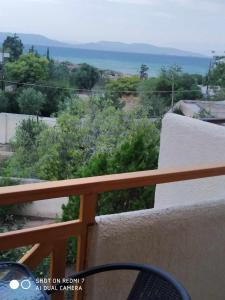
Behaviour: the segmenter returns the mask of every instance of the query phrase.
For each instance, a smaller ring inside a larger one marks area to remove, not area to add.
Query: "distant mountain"
[[[108,51],[121,52],[136,53],[147,54],[164,55],[185,56],[195,56],[200,57],[204,55],[200,55],[202,54],[176,49],[177,48],[158,47],[150,44],[138,43],[134,43],[128,44],[119,42],[115,42],[101,41],[102,42],[90,43],[82,44],[78,44],[77,43],[76,48],[80,48],[94,50],[101,50]]]
[[[120,42],[115,42],[103,41],[92,43],[82,43],[72,44],[61,42],[56,40],[50,39],[42,35],[18,33],[18,36],[22,39],[23,44],[28,45],[52,47],[63,47],[85,49],[103,51],[123,52],[132,53],[150,54],[161,55],[187,56],[193,56],[202,57],[203,55],[196,53],[191,52],[177,49],[176,48],[160,47],[149,44],[139,43],[133,43],[129,44]],[[13,33],[0,32],[0,43],[2,43],[8,35],[13,35]]]
[[[74,47],[74,45],[67,44],[62,42],[51,39],[48,38],[42,35],[35,34],[31,34],[17,33],[17,34],[25,45],[35,45],[51,47]],[[2,44],[8,35],[9,36],[13,36],[14,34],[15,33],[4,32],[0,32],[0,44]]]

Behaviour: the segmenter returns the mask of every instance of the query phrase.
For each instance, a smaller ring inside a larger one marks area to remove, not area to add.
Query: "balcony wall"
[[[199,120],[170,113],[164,117],[162,126],[160,146],[159,165],[159,169],[173,169],[185,167],[200,167],[202,166],[219,164],[223,165],[225,162],[225,127],[205,122]],[[219,177],[214,177],[183,182],[179,182],[157,185],[155,199],[155,208],[162,208],[180,205],[187,205],[203,201],[212,200],[225,199],[225,176],[221,176]]]
[[[11,141],[9,140],[14,137],[16,132],[16,129],[20,123],[24,120],[31,119],[29,118],[36,120],[36,116],[20,114],[2,113],[0,113],[0,144],[7,144]],[[56,118],[39,117],[39,120],[41,120],[51,127],[55,126],[56,122]]]
[[[192,296],[192,300],[224,300],[225,290],[225,275],[224,271],[225,251],[225,201],[221,200],[208,202],[187,206],[164,209],[156,209],[104,216],[96,217],[97,225],[91,226],[89,230],[88,251],[87,261],[89,266],[115,262],[134,262],[151,264],[161,268],[169,272],[182,282]],[[101,299],[114,300],[125,300],[131,285],[134,277],[134,273],[121,271],[117,271],[112,273],[98,275],[90,281],[86,290],[87,294],[86,299],[97,300]]]
[[[18,215],[33,217],[49,218],[54,219],[57,217],[61,217],[63,211],[62,210],[62,205],[67,203],[69,199],[69,197],[58,197],[60,198],[55,198],[38,201],[30,201],[18,209],[18,207],[16,207],[15,214]],[[18,184],[25,184],[40,183],[44,182],[46,181],[37,179],[29,178],[18,178],[12,177],[11,179],[15,180],[16,181],[20,183]]]

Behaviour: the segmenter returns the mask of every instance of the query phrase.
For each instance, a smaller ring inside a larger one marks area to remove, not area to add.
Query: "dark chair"
[[[128,300],[192,300],[184,288],[174,277],[167,273],[149,265],[128,263],[121,263],[119,264],[112,264],[97,266],[75,274],[69,277],[71,279],[79,279],[83,278],[99,273],[108,271],[119,270],[135,270],[139,272],[132,288],[127,299]],[[56,289],[70,285],[71,284],[57,284]],[[49,291],[46,293],[51,294],[56,291]]]
[[[9,262],[2,262],[0,265],[0,299],[5,300],[49,300],[49,297],[43,289],[41,285],[38,284],[36,279],[27,267],[23,265],[17,263]]]
[[[127,299],[128,300],[189,300],[191,299],[182,285],[172,276],[167,273],[148,265],[128,263],[123,263],[119,264],[111,264],[94,267],[84,271],[77,273],[68,279],[79,279],[103,272],[117,270],[135,270],[139,272]],[[45,292],[43,288],[38,282],[28,268],[21,264],[9,262],[0,263],[0,299],[9,300],[48,300],[50,294],[52,294],[61,288],[71,285],[65,283],[54,286],[54,290],[52,290]]]

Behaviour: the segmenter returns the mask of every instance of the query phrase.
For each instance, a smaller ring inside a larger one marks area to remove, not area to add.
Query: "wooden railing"
[[[80,195],[80,211],[78,220],[64,222],[13,231],[0,234],[0,250],[4,250],[23,246],[34,245],[19,261],[34,269],[46,257],[51,254],[51,261],[50,274],[51,278],[64,278],[66,265],[66,248],[68,237],[77,237],[78,241],[76,263],[76,271],[82,270],[85,266],[85,262],[87,246],[88,226],[95,224],[96,207],[98,194],[103,192],[147,186],[158,184],[215,176],[225,175],[225,166],[210,166],[205,167],[177,170],[156,170],[101,176],[85,178],[39,183],[5,187],[0,187],[0,205],[20,204],[28,202],[65,196],[76,195]],[[53,300],[62,300],[64,296],[62,292],[53,296]],[[82,294],[76,293],[75,298],[82,299]]]

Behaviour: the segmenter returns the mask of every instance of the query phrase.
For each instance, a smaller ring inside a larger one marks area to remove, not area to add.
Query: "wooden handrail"
[[[195,179],[216,176],[225,175],[225,165],[214,165],[216,166],[211,166],[177,169],[154,170],[117,174],[73,179],[40,183],[36,183],[6,187],[0,187],[0,205],[6,205],[22,203],[46,199],[61,197],[63,196],[78,195],[90,193],[95,194],[109,191],[133,188],[165,183]]]
[[[80,209],[79,220],[70,221],[14,231],[0,234],[0,248],[1,250],[34,244],[35,245],[20,261],[33,268],[47,255],[51,252],[51,278],[57,277],[63,278],[65,274],[66,260],[66,244],[69,237],[74,236],[78,238],[76,266],[78,272],[85,267],[85,262],[87,247],[87,243],[88,227],[95,222],[97,195],[103,192],[148,186],[158,184],[202,178],[216,176],[225,175],[225,165],[214,165],[201,167],[166,170],[155,170],[100,176],[76,179],[38,183],[5,187],[0,187],[0,206],[4,205],[17,204],[40,200],[62,197],[63,196],[80,195]],[[52,295],[53,300],[63,300],[63,293]],[[76,294],[74,299],[78,300],[82,299],[82,294]]]
[[[39,226],[33,228],[29,228],[3,233],[0,234],[0,249],[2,250],[19,247],[26,246],[33,244],[40,243],[46,243],[52,240],[56,240],[66,238],[73,236],[78,237],[82,229],[82,222],[77,220],[75,221],[70,221]]]

